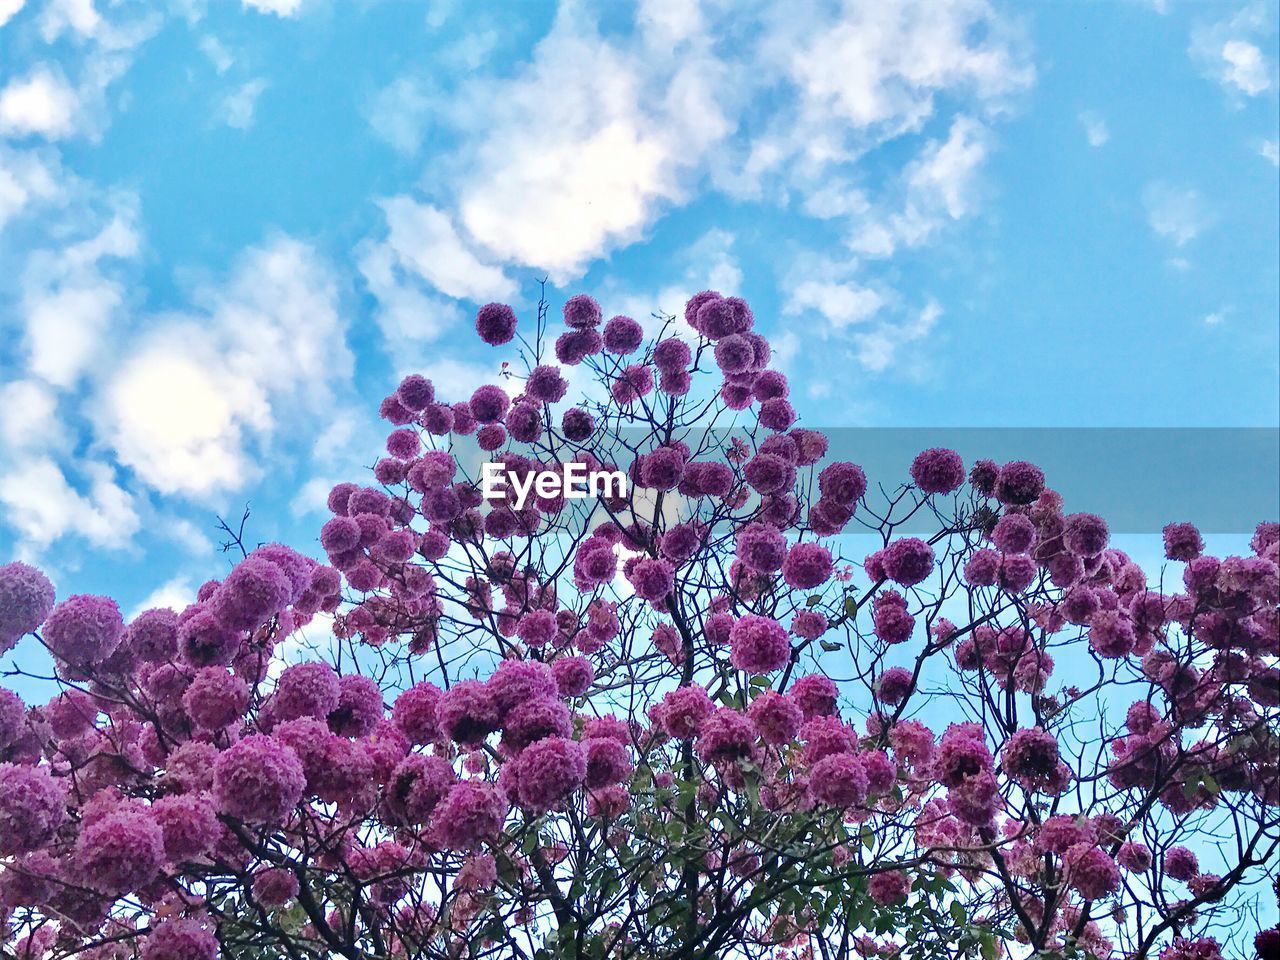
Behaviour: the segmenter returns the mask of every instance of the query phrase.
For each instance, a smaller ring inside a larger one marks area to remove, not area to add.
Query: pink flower
[[[791,657],[791,645],[785,630],[778,622],[770,618],[748,613],[739,619],[730,630],[731,662],[736,668],[752,674],[765,674],[779,670],[786,666]]]
[[[911,889],[911,880],[905,871],[895,870],[878,872],[871,877],[868,884],[868,892],[873,901],[879,905],[885,907],[906,902]]]
[[[1086,901],[1096,900],[1111,895],[1120,885],[1120,873],[1115,861],[1104,851],[1093,844],[1085,842],[1069,848],[1064,856],[1068,882]]]
[[[249,703],[250,695],[249,685],[222,666],[210,666],[198,671],[183,695],[183,704],[188,714],[197,725],[207,730],[218,730],[230,724],[242,716]]]
[[[753,757],[756,751],[756,736],[754,728],[747,718],[728,707],[718,707],[701,721],[696,746],[698,756],[706,763],[728,763]]]
[[[141,953],[141,960],[217,960],[219,953],[219,943],[213,932],[201,922],[195,919],[172,917],[156,925],[144,941]]]
[[[805,719],[834,714],[836,710],[836,703],[838,691],[834,682],[819,673],[797,678],[786,695],[799,706]]]
[[[551,665],[552,673],[557,685],[558,694],[563,697],[578,697],[584,695],[590,689],[596,675],[590,661],[580,656],[563,656],[553,661]]]
[[[906,668],[898,667],[893,667],[884,671],[876,682],[874,690],[877,699],[884,703],[892,705],[900,704],[909,694],[912,688],[913,681],[912,672]]]
[[[426,823],[435,809],[458,782],[453,766],[440,757],[411,753],[396,766],[387,783],[384,795],[384,805],[394,823],[410,825]]]
[[[788,552],[782,567],[783,578],[791,586],[798,589],[811,589],[819,586],[830,578],[833,572],[833,565],[830,551],[819,544],[812,543],[794,545]]]
[[[910,586],[920,583],[931,573],[934,565],[934,553],[932,547],[918,538],[908,537],[890,543],[881,553],[881,560],[887,577],[904,586]]]
[[[633,768],[626,746],[614,737],[594,737],[584,741],[587,765],[585,783],[588,788],[596,788],[623,782],[629,778]]]
[[[337,707],[341,691],[337,673],[326,663],[316,661],[296,664],[286,668],[281,675],[271,702],[273,716],[280,720],[287,720],[303,717],[326,718]]]
[[[344,674],[339,680],[339,696],[338,703],[328,716],[329,727],[336,734],[346,737],[363,737],[371,733],[383,716],[384,708],[381,689],[373,679],[359,674]]]
[[[64,662],[78,666],[90,664],[103,660],[115,651],[124,633],[124,626],[119,609],[113,600],[106,597],[83,595],[74,595],[58,604],[45,619],[42,639],[52,654]]]
[[[500,721],[499,710],[491,691],[484,683],[473,680],[464,680],[444,691],[437,704],[436,713],[441,731],[446,737],[465,746],[476,746],[483,742],[489,734],[498,729]]]
[[[475,327],[482,340],[492,346],[497,346],[510,342],[514,336],[517,323],[514,311],[506,304],[488,303],[480,308],[476,316]]]
[[[37,849],[50,839],[64,820],[66,813],[66,781],[52,777],[46,766],[22,766],[0,762],[0,856],[8,856]]]
[[[283,867],[263,867],[254,872],[252,886],[253,896],[262,905],[272,909],[286,906],[299,894],[300,886],[297,876],[293,871]]]
[[[843,808],[861,804],[866,798],[868,789],[868,779],[859,757],[850,753],[833,753],[817,761],[810,770],[809,789],[816,801],[827,805]]]
[[[1190,880],[1199,870],[1197,856],[1185,846],[1174,846],[1167,850],[1164,856],[1164,873],[1173,879],[1185,882]]]
[[[175,863],[193,860],[206,854],[214,847],[222,833],[222,826],[216,815],[211,798],[205,792],[165,796],[155,800],[151,808],[151,813],[162,832],[165,858]]]
[[[501,831],[508,807],[497,788],[492,785],[472,780],[459,782],[450,790],[436,811],[432,822],[434,831],[448,850],[474,850],[483,842],[496,840]]]
[[[55,601],[55,591],[53,585],[42,572],[22,562],[12,562],[0,566],[0,655],[11,649],[23,635],[35,631],[48,617]]]
[[[959,488],[964,483],[965,473],[962,459],[955,451],[943,448],[930,448],[917,455],[910,468],[910,474],[921,491],[927,494],[940,494],[949,493]]]
[[[1137,873],[1147,872],[1152,863],[1152,855],[1150,851],[1145,845],[1135,841],[1126,841],[1119,849],[1117,856],[1117,862],[1127,870]]]
[[[157,877],[165,858],[164,833],[148,809],[122,804],[117,810],[84,826],[77,841],[75,853],[76,868],[91,886],[112,896],[119,896],[135,890]]]
[[[219,811],[248,823],[268,825],[281,825],[301,799],[307,781],[296,752],[268,735],[251,735],[234,744],[220,755],[214,767],[213,792]]]
[[[748,716],[763,741],[774,746],[779,746],[790,742],[795,739],[804,718],[801,708],[792,698],[779,694],[772,690],[765,690],[752,701],[748,710]]]
[[[704,687],[693,684],[668,692],[661,701],[660,721],[661,725],[668,735],[675,739],[691,739],[697,736],[703,722],[714,711],[714,706]]]
[[[422,681],[400,693],[393,704],[392,719],[397,728],[414,744],[426,744],[435,741],[440,733],[436,715],[436,708],[441,695],[440,689],[432,683]]]

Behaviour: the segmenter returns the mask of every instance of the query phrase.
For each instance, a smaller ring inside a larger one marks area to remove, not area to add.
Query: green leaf
[[[823,640],[819,643],[824,651],[830,652],[841,649],[843,645],[839,642]]]
[[[957,924],[962,925],[966,923],[967,919],[967,913],[962,903],[953,899],[949,907],[949,912],[952,918]]]
[[[806,606],[810,608],[819,605],[822,601],[822,597],[819,595],[813,595],[806,599]]]
[[[852,617],[856,615],[859,606],[857,600],[852,597],[846,597],[844,604],[844,611],[847,616]]]

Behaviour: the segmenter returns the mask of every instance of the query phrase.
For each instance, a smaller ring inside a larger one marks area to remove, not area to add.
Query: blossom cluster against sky
[[[426,372],[450,400],[495,377],[502,357],[476,340],[470,322],[479,303],[503,299],[531,318],[544,276],[554,301],[589,290],[610,314],[678,313],[688,295],[707,286],[748,297],[797,387],[795,403],[809,426],[1273,425],[1277,424],[1278,92],[1276,15],[1270,3],[1007,4],[968,0],[791,4],[669,0],[625,4],[175,0],[167,6],[99,0],[0,0],[0,557],[36,560],[77,591],[114,593],[127,605],[186,601],[201,581],[224,572],[213,517],[237,518],[251,504],[250,539],[313,544],[327,486],[365,472],[382,440],[375,405],[407,371]]]

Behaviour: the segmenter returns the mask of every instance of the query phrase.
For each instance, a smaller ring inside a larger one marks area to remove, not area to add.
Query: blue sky
[[[455,400],[501,362],[470,331],[477,304],[502,298],[530,317],[540,277],[551,276],[555,297],[589,290],[610,313],[678,312],[688,294],[709,285],[748,297],[794,383],[806,422],[819,426],[1276,426],[1278,414],[1278,53],[1274,5],[1263,3],[989,4],[977,1],[790,5],[707,2],[463,4],[321,0],[177,0],[168,7],[71,0],[0,0],[0,557],[39,561],[66,592],[112,592],[128,611],[152,597],[179,602],[224,569],[212,520],[252,504],[251,539],[313,544],[326,485],[362,474],[381,442],[375,404],[406,371],[424,370]]]

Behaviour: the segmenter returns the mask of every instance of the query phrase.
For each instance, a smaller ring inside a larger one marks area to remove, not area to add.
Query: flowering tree
[[[1260,892],[1280,842],[1277,524],[1259,526],[1248,557],[1210,558],[1193,526],[1170,524],[1164,542],[1183,582],[1166,591],[1110,542],[1104,520],[1065,509],[1030,462],[964,464],[952,450],[926,449],[910,466],[911,482],[873,497],[858,465],[827,461],[828,438],[800,426],[746,302],[703,291],[649,340],[640,324],[576,295],[563,306],[567,330],[552,339],[542,308],[527,335],[508,306],[485,305],[475,327],[489,345],[517,344],[521,370],[449,404],[423,376],[408,376],[380,408],[392,428],[371,481],[336,485],[319,539],[327,565],[277,543],[254,548],[183,611],[148,610],[127,624],[110,598],[56,593],[44,574],[19,562],[0,567],[0,653],[33,632],[53,656],[60,693],[36,707],[0,689],[0,895],[8,956],[211,960],[215,957],[468,958],[650,958],[1048,955],[1213,960]],[[528,481],[567,463],[625,471],[629,483],[581,500]],[[481,497],[480,465],[501,462],[507,481],[496,499]],[[331,626],[332,640],[308,652],[296,641],[306,624]],[[870,556],[841,556],[854,531],[876,538]],[[900,532],[923,515],[936,523],[927,540]],[[567,407],[568,373],[585,386],[580,405]],[[1279,933],[1263,931],[1256,950],[1275,958]]]

